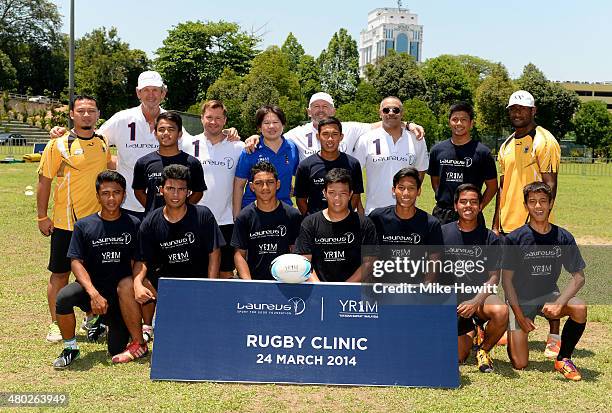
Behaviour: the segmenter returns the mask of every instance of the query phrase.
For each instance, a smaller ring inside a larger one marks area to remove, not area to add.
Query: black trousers
[[[108,302],[107,314],[101,315],[102,322],[108,326],[107,344],[110,355],[113,356],[124,351],[130,339],[130,334],[124,321],[121,312],[119,304],[119,298],[116,292],[113,294],[101,294]],[[90,297],[81,285],[77,282],[73,282],[61,289],[56,298],[56,313],[59,315],[68,315],[74,313],[74,307],[78,307],[85,312],[91,311],[91,306]]]

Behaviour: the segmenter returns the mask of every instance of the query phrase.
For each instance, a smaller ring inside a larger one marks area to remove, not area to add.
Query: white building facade
[[[418,16],[407,9],[401,8],[378,8],[371,11],[368,15],[368,22],[367,29],[360,31],[360,45],[359,49],[360,61],[359,67],[361,76],[364,76],[365,66],[370,63],[374,63],[378,58],[386,56],[391,49],[399,53],[407,53],[413,56],[417,62],[421,61],[422,52],[423,26],[418,24]]]

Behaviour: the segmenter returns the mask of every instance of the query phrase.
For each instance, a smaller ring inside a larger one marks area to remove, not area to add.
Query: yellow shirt
[[[500,201],[500,228],[503,232],[508,233],[525,224],[528,217],[528,213],[524,205],[523,188],[528,184],[538,181],[542,181],[542,173],[558,173],[560,161],[560,147],[554,136],[544,128],[537,126],[535,132],[516,140],[513,134],[502,144],[499,151],[498,158],[501,174],[504,178]]]
[[[94,135],[91,139],[80,138],[67,133],[62,137],[50,140],[47,144],[41,158],[38,174],[51,179],[58,177],[53,195],[54,205],[52,219],[56,228],[72,231],[76,220],[92,214],[100,210],[100,206],[96,197],[95,182],[98,174],[107,169],[107,164],[111,157],[106,139],[99,135]]]

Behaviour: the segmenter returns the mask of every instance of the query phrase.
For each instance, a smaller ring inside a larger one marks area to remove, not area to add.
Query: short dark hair
[[[340,133],[342,133],[342,126],[341,121],[334,117],[330,117],[325,119],[318,122],[318,127],[317,129],[319,133],[320,133],[323,126],[330,125],[335,125],[337,126]]]
[[[543,193],[547,195],[549,201],[553,200],[552,190],[550,186],[543,182],[533,182],[526,185],[523,189],[524,203],[527,204],[528,197],[530,193],[535,193],[539,192]]]
[[[420,189],[422,183],[419,175],[419,171],[413,167],[404,167],[395,174],[393,178],[393,187],[395,188],[401,179],[406,177],[410,177],[414,178],[417,184],[417,189]]]
[[[261,172],[265,172],[272,173],[274,176],[275,180],[278,180],[278,174],[277,170],[274,165],[270,162],[265,160],[260,160],[251,168],[250,175],[250,181],[252,182],[256,174]]]
[[[126,190],[126,180],[123,175],[115,171],[110,170],[106,170],[99,173],[96,179],[95,188],[96,186],[96,192],[99,192],[101,185],[106,182],[114,182],[119,184],[124,191]]]
[[[464,183],[466,184],[461,184],[456,190],[454,196],[454,203],[456,204],[458,201],[461,193],[470,191],[471,192],[476,192],[478,196],[479,203],[481,203],[483,198],[483,196],[480,189],[476,185],[469,183]]]
[[[324,178],[324,188],[326,191],[330,184],[337,183],[343,183],[348,184],[350,192],[353,190],[353,184],[351,176],[348,170],[341,168],[334,168],[327,172]]]
[[[450,107],[449,118],[450,119],[455,111],[456,112],[462,111],[467,113],[471,121],[472,120],[474,119],[474,110],[472,106],[472,105],[467,102],[463,101],[460,101],[455,103]]]
[[[171,111],[167,111],[159,114],[156,118],[154,128],[155,126],[155,130],[157,130],[158,123],[162,120],[166,120],[172,122],[176,125],[179,132],[183,131],[182,130],[182,117],[177,112]]]
[[[163,169],[162,176],[161,184],[163,187],[168,179],[182,180],[186,181],[187,187],[190,188],[191,182],[191,177],[189,168],[183,165],[177,164],[172,164],[167,166]]]
[[[78,101],[85,100],[90,100],[95,102],[96,106],[97,109],[97,103],[98,105],[97,99],[92,96],[84,94],[81,95],[76,95],[70,103],[69,108],[71,110],[73,110],[76,102]]]
[[[284,127],[286,123],[286,117],[284,113],[281,108],[276,105],[266,105],[259,108],[256,112],[255,117],[256,125],[259,129],[263,122],[264,118],[267,114],[272,113],[276,115],[279,119]]]
[[[223,114],[227,119],[227,110],[224,104],[219,100],[208,100],[202,104],[201,111],[201,115],[204,115],[205,111],[209,109],[217,109],[219,108],[223,110]]]

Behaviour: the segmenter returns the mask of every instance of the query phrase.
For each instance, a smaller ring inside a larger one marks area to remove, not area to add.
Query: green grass
[[[587,330],[575,354],[576,363],[583,371],[584,381],[571,384],[552,371],[552,363],[544,359],[542,353],[547,325],[539,318],[533,338],[530,366],[526,371],[513,371],[504,348],[499,347],[494,350],[495,373],[488,375],[478,373],[473,358],[460,368],[461,388],[453,390],[352,387],[153,382],[149,380],[150,358],[120,366],[111,366],[103,344],[81,343],[82,356],[69,371],[54,371],[50,363],[60,352],[62,346],[44,342],[48,320],[46,299],[48,240],[38,233],[35,218],[35,199],[23,194],[26,185],[36,185],[35,164],[0,165],[0,228],[3,235],[0,239],[2,274],[0,278],[0,391],[53,391],[69,393],[70,402],[65,411],[274,411],[372,411],[515,412],[582,411],[597,412],[610,411],[610,391],[612,387],[612,307],[604,305],[590,307]],[[612,178],[595,179],[587,186],[582,179],[561,177],[558,211],[560,223],[585,236],[594,236],[612,243],[612,234],[608,227]],[[430,210],[433,205],[427,181],[419,202],[424,209]],[[610,284],[609,278],[598,281]]]

